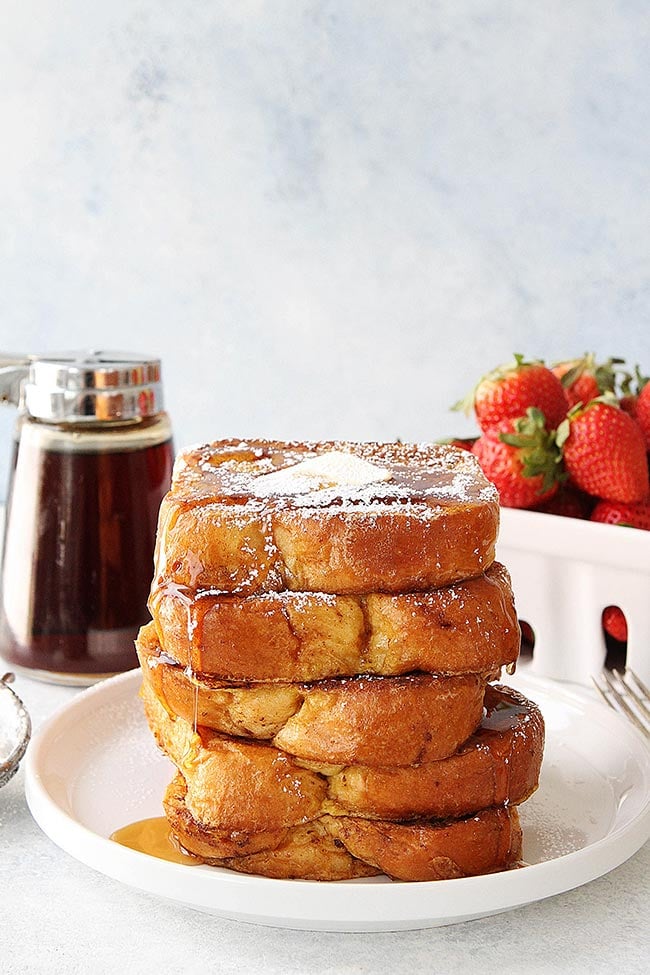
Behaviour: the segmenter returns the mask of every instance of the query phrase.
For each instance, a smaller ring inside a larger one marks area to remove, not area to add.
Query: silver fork
[[[606,670],[601,671],[600,682],[592,676],[594,685],[607,704],[614,709],[624,713],[629,719],[646,737],[650,738],[650,690],[630,668],[626,668],[624,673],[614,669],[610,672]]]

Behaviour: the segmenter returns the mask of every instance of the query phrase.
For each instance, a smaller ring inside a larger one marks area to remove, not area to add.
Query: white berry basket
[[[591,676],[599,673],[604,665],[606,650],[601,620],[603,609],[610,605],[620,606],[629,625],[626,664],[646,683],[650,683],[650,532],[626,527],[608,525],[537,512],[502,508],[497,557],[510,570],[518,615],[533,627],[535,639],[531,670],[539,675],[560,680],[591,684]]]

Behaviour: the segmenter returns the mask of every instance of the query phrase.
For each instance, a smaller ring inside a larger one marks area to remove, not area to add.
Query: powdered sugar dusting
[[[437,504],[498,503],[497,491],[484,477],[476,460],[469,452],[448,446],[425,444],[330,442],[285,443],[270,441],[223,441],[187,450],[180,455],[175,465],[173,491],[180,495],[192,494],[195,499],[220,497],[227,501],[256,507],[282,501],[297,509],[335,507],[348,511],[366,508],[382,511],[388,508],[411,506],[416,517],[427,517],[427,511]],[[328,483],[328,464],[322,464],[328,455],[336,458],[332,465],[342,471],[340,482]],[[295,476],[299,469],[306,470],[307,476]]]

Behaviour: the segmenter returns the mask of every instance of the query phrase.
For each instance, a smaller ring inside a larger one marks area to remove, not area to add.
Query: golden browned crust
[[[364,764],[405,766],[418,762],[432,762],[450,755],[475,731],[481,719],[486,678],[474,674],[445,677],[423,674],[400,677],[363,677],[332,679],[313,684],[229,686],[212,688],[192,682],[178,669],[150,657],[148,662],[141,647],[145,689],[154,693],[163,705],[167,714],[180,715],[188,722],[195,722],[223,733],[268,739],[278,748],[294,756],[314,762],[332,765]]]
[[[255,843],[246,836],[244,846],[238,851],[224,855],[223,837],[218,831],[199,822],[191,814],[186,803],[186,785],[181,775],[176,775],[166,792],[163,803],[172,832],[183,847],[209,864],[281,879],[299,878],[309,880],[344,880],[379,874],[379,870],[352,856],[341,842],[329,833],[319,819],[284,830],[265,848],[250,852]]]
[[[160,584],[151,591],[150,606],[161,647],[172,657],[197,673],[241,681],[309,681],[362,673],[396,675],[417,671],[445,673],[488,672],[517,661],[520,637],[509,575],[503,566],[495,562],[482,576],[428,592],[400,594],[375,593],[364,596],[339,596],[335,594],[279,592],[237,597],[190,592],[171,584]]]
[[[408,881],[429,881],[479,875],[506,869],[520,859],[522,835],[516,807],[501,807],[482,810],[471,817],[443,822],[405,824],[346,817],[333,817],[327,820],[327,829],[340,840],[351,854],[396,879]]]
[[[145,683],[142,691],[147,717],[158,743],[187,779],[189,807],[196,818],[227,833],[277,832],[295,824],[319,817],[323,812],[395,820],[429,817],[458,817],[492,805],[524,802],[537,786],[542,755],[544,734],[543,720],[537,706],[507,687],[487,687],[486,712],[478,730],[455,754],[443,760],[398,767],[386,767],[314,763],[289,755],[268,744],[227,738],[199,726],[195,733],[190,723],[171,714],[157,698],[152,687]]]
[[[526,800],[537,788],[544,747],[544,722],[538,706],[510,688],[488,685],[485,697],[485,715],[476,733],[453,755],[442,761],[420,764],[405,768],[385,768],[350,766],[329,776],[327,799],[323,806],[325,811],[336,814],[352,814],[395,820],[423,817],[459,817],[483,808],[508,803],[516,805]]]
[[[459,675],[448,677],[419,674],[402,677],[363,677],[332,680],[316,685],[306,694],[302,706],[272,739],[276,746],[300,758],[322,763],[407,766],[442,759],[453,753],[476,729],[481,719],[486,680],[479,675]]]
[[[493,561],[498,525],[498,497],[470,453],[432,445],[223,441],[183,452],[175,466],[172,489],[161,505],[150,606],[155,622],[142,629],[137,644],[143,672],[142,696],[151,730],[179,771],[165,795],[165,810],[175,836],[186,849],[210,863],[272,877],[335,880],[384,874],[400,880],[430,880],[469,876],[508,868],[521,857],[521,833],[516,808],[537,786],[543,746],[543,721],[536,707],[509,689],[486,686],[487,680],[517,659],[519,632],[508,572]]]
[[[214,828],[222,839],[222,856],[235,855],[251,837],[260,849],[276,843],[287,828],[318,818],[327,789],[326,780],[317,773],[300,767],[287,755],[267,745],[248,741],[238,741],[200,730],[195,733],[191,725],[179,718],[172,719],[145,683],[141,689],[145,712],[152,731],[160,747],[176,765],[187,783],[187,805],[192,815],[203,824]]]
[[[159,650],[155,632],[151,624],[141,630],[136,646],[144,681],[149,686],[170,715],[178,715],[188,722],[235,736],[257,739],[270,740],[301,707],[304,697],[304,685],[289,683],[256,683],[240,684],[191,675]]]
[[[288,590],[348,594],[425,590],[481,574],[493,562],[499,517],[498,496],[470,452],[434,445],[327,443],[288,443],[269,441],[223,441],[184,452],[177,460],[172,488],[160,507],[154,578],[194,589],[206,587],[242,595],[258,592]],[[333,450],[352,455],[390,472],[390,480],[354,487],[313,484],[304,491],[304,479],[265,480],[267,476]]]
[[[251,854],[244,848],[238,856],[222,857],[222,837],[217,831],[197,821],[187,808],[184,781],[178,774],[168,788],[164,801],[165,810],[173,833],[184,848],[209,863],[244,872],[285,879],[340,880],[383,873],[404,881],[424,881],[457,878],[506,869],[518,861],[521,854],[521,833],[516,807],[485,809],[473,816],[458,820],[393,823],[324,815],[318,820],[286,830],[276,844]]]

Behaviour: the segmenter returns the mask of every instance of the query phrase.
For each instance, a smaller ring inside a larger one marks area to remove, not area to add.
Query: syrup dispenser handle
[[[0,403],[6,403],[17,406],[21,404],[22,384],[27,377],[29,372],[30,357],[13,355],[0,352]]]

